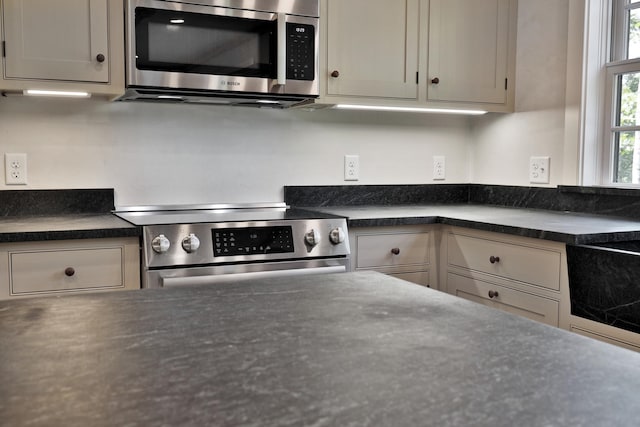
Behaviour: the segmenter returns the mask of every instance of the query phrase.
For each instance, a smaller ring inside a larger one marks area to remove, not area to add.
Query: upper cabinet
[[[2,5],[2,29],[4,48],[2,74],[0,89],[20,91],[26,89],[67,90],[87,91],[94,94],[112,97],[121,95],[124,91],[124,29],[122,0],[3,0]]]
[[[400,0],[389,6],[389,0],[321,0],[322,40],[320,57],[321,91],[317,104],[328,105],[341,103],[443,108],[474,109],[499,112],[512,111],[514,101],[517,0]]]
[[[483,103],[506,105],[510,74],[509,66],[510,16],[511,0],[430,0],[429,7],[427,97],[429,101],[443,101]]]
[[[418,100],[418,93],[416,75],[418,68],[419,0],[395,0],[392,8],[387,0],[328,0],[321,14],[325,23],[326,45],[326,63],[324,74],[326,78],[326,95],[352,97],[350,96]]]

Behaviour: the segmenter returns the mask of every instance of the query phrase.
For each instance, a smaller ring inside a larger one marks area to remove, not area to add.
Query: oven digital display
[[[246,255],[294,252],[294,247],[292,234],[292,230],[290,226],[276,226],[270,227],[230,228],[213,229],[212,234],[214,249],[214,257]]]

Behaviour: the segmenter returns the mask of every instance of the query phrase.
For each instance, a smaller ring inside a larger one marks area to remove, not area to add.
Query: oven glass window
[[[226,228],[212,229],[212,235],[214,246],[214,257],[276,253],[285,253],[294,252],[294,247],[292,235],[292,230],[290,226],[278,226],[274,227]]]
[[[138,7],[135,12],[136,62],[137,69],[218,75],[275,78],[276,50],[277,22],[269,21],[144,8]]]

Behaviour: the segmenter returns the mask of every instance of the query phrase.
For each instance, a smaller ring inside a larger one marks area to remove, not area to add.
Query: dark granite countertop
[[[215,286],[195,286],[104,294],[38,298],[16,301],[0,301],[0,330],[1,354],[0,421],[8,426],[217,425],[269,426],[273,425],[514,426],[635,426],[640,408],[640,354],[495,310],[456,297],[373,272],[268,279]]]
[[[439,223],[482,230],[543,239],[573,244],[585,244],[618,241],[640,240],[640,220],[636,220],[609,216],[533,209],[466,204],[449,205],[409,205],[387,206],[329,206],[312,208],[323,212],[347,217],[349,227],[384,226],[428,224]]]
[[[12,190],[0,191],[0,243],[13,242],[122,237],[136,237],[140,235],[140,230],[132,224],[117,217],[110,212],[114,209],[114,189],[53,189],[51,190]]]
[[[13,242],[98,238],[123,237],[134,237],[140,235],[140,230],[135,226],[121,219],[110,213],[84,213],[82,214],[68,214],[37,216],[14,216],[0,217],[0,243]]]

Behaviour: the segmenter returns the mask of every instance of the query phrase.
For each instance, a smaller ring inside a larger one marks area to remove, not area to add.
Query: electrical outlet
[[[357,181],[359,178],[359,155],[344,155],[344,181]]]
[[[433,156],[433,180],[445,180],[445,156]]]
[[[5,153],[5,183],[8,185],[27,185],[27,157],[26,153]]]
[[[530,159],[529,178],[531,183],[550,183],[550,157],[531,157]]]

